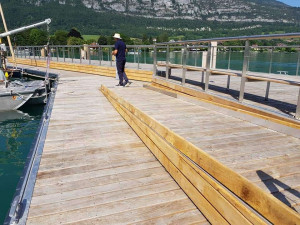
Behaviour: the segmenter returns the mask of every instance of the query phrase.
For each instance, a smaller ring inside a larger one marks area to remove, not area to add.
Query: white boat
[[[31,81],[13,81],[9,82],[6,78],[2,70],[0,70],[0,111],[16,110],[26,103],[31,97],[38,95],[38,91],[42,89],[45,89],[44,85],[44,81],[37,80]]]

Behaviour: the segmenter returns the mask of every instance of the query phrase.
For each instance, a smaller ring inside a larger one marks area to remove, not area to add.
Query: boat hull
[[[28,93],[24,94],[16,95],[11,95],[1,96],[0,99],[0,111],[2,111],[15,110],[19,108],[23,105],[32,97],[33,93]]]

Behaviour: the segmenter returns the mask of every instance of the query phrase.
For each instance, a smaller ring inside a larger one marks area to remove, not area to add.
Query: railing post
[[[108,56],[110,60],[110,65],[112,68],[112,53],[111,55],[112,50],[110,46],[109,48],[109,51]]]
[[[226,87],[227,91],[229,91],[230,87],[230,83],[231,77],[229,74],[227,77],[227,89]],[[231,48],[229,48],[229,52],[228,63],[228,70],[230,70],[231,56]]]
[[[182,85],[186,84],[185,83],[186,77],[186,73],[187,69],[186,69],[187,53],[187,45],[185,45],[184,48],[182,60]]]
[[[139,69],[140,65],[139,67],[140,64],[140,47],[138,47],[137,49],[138,55],[137,53],[138,60],[138,64],[137,67],[139,71],[140,67]]]
[[[300,87],[299,89],[298,100],[296,109],[295,118],[299,120],[300,118]]]
[[[72,64],[74,61],[74,47],[71,47],[72,53]]]
[[[231,59],[231,48],[229,48],[229,52],[228,65],[228,71],[230,69]]]
[[[136,63],[136,48],[134,46],[134,63]]]
[[[99,63],[100,66],[101,64],[101,51],[102,53],[101,48],[99,45],[98,49]]]
[[[87,51],[89,62],[89,66],[91,63],[91,55],[90,46],[88,44],[88,53]]]
[[[300,58],[300,49],[298,52],[298,59],[296,72],[296,76],[300,75],[299,74],[299,70]]]
[[[198,56],[197,52],[198,54],[198,49],[196,47],[195,57],[195,61],[194,65],[196,68],[197,62],[197,54]]]
[[[169,79],[170,73],[171,72],[170,69],[169,65],[170,63],[170,48],[169,44],[167,44],[166,57],[166,79]]]
[[[271,82],[269,81],[268,80],[267,84],[265,96],[265,101],[268,101],[269,96],[270,86]],[[271,48],[270,62],[269,69],[269,75],[272,71],[273,56],[273,48]]]
[[[211,42],[209,42],[208,45],[208,49],[206,57],[206,69],[205,84],[205,92],[208,91],[209,87],[209,80],[211,71],[210,66],[211,62],[212,46]]]
[[[32,47],[34,60],[35,60],[35,47]]]
[[[60,48],[56,47],[57,61],[58,63],[59,59],[59,49]]]
[[[65,62],[65,47],[63,47],[63,62]]]
[[[80,46],[79,49],[79,54],[80,60],[80,64],[82,64],[82,55],[81,54],[82,50]],[[86,54],[85,53],[85,55],[86,55]]]
[[[146,64],[146,54],[147,50],[148,49],[144,48],[144,64]]]
[[[153,54],[153,77],[155,77],[157,73],[157,47],[158,46],[154,45]]]
[[[248,70],[249,61],[250,55],[250,49],[249,40],[246,40],[244,55],[243,67],[241,81],[240,87],[239,102],[242,102],[244,98],[245,85],[246,79],[246,74]]]

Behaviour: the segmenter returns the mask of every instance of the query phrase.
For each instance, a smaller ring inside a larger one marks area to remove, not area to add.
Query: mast
[[[15,56],[12,45],[11,41],[10,36],[7,36],[8,41],[9,45],[10,51],[11,52],[14,64],[15,68],[16,67],[16,63]],[[9,32],[8,31],[4,15],[1,3],[0,4],[0,11],[1,15],[5,30],[5,32]]]

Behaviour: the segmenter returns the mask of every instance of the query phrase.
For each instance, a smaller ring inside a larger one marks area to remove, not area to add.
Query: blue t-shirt
[[[122,40],[118,40],[117,42],[116,40],[115,46],[115,50],[118,50],[116,57],[117,62],[118,61],[122,61],[126,59],[125,57],[126,49],[126,45]]]

